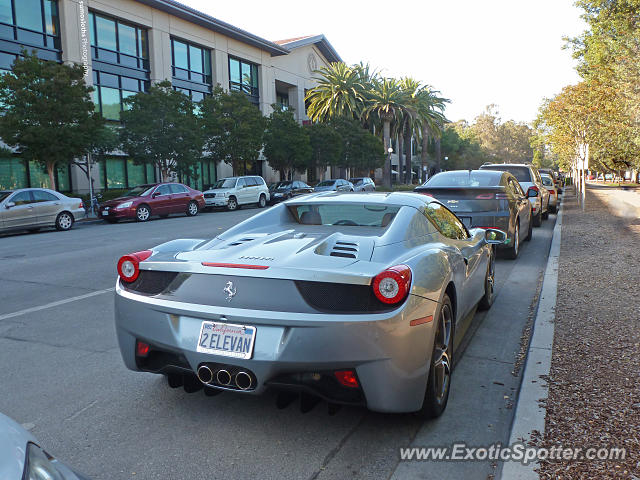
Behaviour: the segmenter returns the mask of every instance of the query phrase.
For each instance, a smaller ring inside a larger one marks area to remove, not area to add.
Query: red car
[[[203,193],[180,183],[162,183],[136,186],[123,196],[100,204],[99,210],[101,217],[111,224],[123,219],[134,219],[141,222],[147,221],[153,215],[165,217],[173,213],[184,213],[188,216],[195,216],[205,205]]]

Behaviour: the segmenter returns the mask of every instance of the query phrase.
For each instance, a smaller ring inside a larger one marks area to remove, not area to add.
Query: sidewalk
[[[640,304],[639,300],[640,272],[640,193],[610,189],[588,189],[584,211],[569,190],[563,197],[562,239],[558,283],[555,329],[544,436],[534,440],[535,445],[549,448],[553,446],[592,448],[626,447],[626,459],[621,461],[605,460],[567,460],[542,462],[539,469],[541,479],[604,479],[609,478],[640,479]]]

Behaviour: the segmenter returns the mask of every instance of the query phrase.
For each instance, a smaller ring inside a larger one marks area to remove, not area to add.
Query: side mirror
[[[156,197],[160,196],[160,192],[156,192],[158,191],[154,192],[152,195],[152,198],[156,198]]]
[[[539,191],[535,189],[531,188],[529,188],[527,192],[527,197],[532,198],[538,197],[539,195]]]
[[[500,245],[505,243],[507,239],[507,235],[504,231],[497,229],[485,229],[485,239],[488,244],[495,245]]]
[[[15,207],[16,204],[13,202],[8,202],[5,206],[6,209],[11,209],[9,208]]]

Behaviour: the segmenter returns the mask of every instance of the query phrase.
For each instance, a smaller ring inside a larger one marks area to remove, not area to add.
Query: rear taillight
[[[388,304],[393,304],[398,303],[405,299],[408,294],[411,282],[411,269],[406,265],[401,264],[387,269],[382,272],[375,277],[373,283],[373,291],[377,298],[382,302]]]
[[[555,195],[555,190],[548,190],[551,195]]]
[[[341,371],[337,371],[333,373],[340,384],[346,387],[354,388],[358,388],[359,384],[355,372],[352,370],[345,370]]]
[[[78,205],[78,209],[84,208],[84,206],[83,202],[80,202],[79,207]]]
[[[150,345],[146,343],[142,342],[138,340],[136,343],[136,356],[141,357],[146,357],[149,355],[150,349]]]
[[[539,192],[540,191],[538,187],[536,185],[532,185],[534,186],[529,187],[529,189]]]
[[[149,250],[132,253],[121,257],[117,265],[118,274],[122,280],[129,283],[135,281],[139,274],[139,263],[145,260],[151,256],[153,252]]]

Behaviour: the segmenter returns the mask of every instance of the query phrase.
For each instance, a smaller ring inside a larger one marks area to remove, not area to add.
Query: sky
[[[452,122],[462,119],[471,121],[490,104],[496,104],[503,122],[510,119],[528,123],[534,120],[543,98],[555,96],[564,86],[579,82],[570,50],[563,50],[565,36],[577,36],[587,28],[572,0],[411,0],[381,1],[327,0],[312,2],[293,0],[245,0],[236,3],[205,0],[181,0],[186,4],[221,20],[272,41],[306,35],[324,34],[346,63],[367,62],[384,75],[393,77],[410,76],[432,86],[451,101],[445,113]]]

